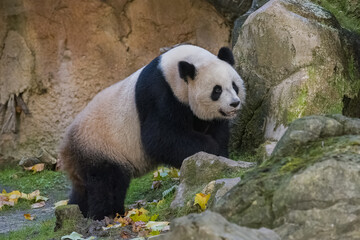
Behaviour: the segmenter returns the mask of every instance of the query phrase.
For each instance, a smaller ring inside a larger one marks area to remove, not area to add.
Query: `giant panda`
[[[216,56],[204,49],[193,45],[180,45],[157,57],[148,64],[125,79],[99,92],[77,116],[67,130],[60,148],[59,157],[72,182],[72,189],[69,203],[78,204],[84,216],[97,219],[124,212],[124,200],[131,178],[143,175],[161,163],[179,168],[184,159],[200,151],[222,156],[228,157],[229,120],[234,118],[245,101],[245,90],[242,79],[233,68],[234,60],[231,50],[225,47],[221,48]]]

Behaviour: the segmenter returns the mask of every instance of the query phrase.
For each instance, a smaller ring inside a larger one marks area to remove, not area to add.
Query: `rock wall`
[[[0,4],[0,154],[0,162],[11,159],[18,161],[21,157],[35,155],[40,148],[45,148],[55,155],[57,145],[65,129],[76,115],[98,91],[122,79],[147,63],[159,54],[160,48],[183,42],[188,42],[199,45],[216,53],[220,47],[229,45],[230,33],[229,23],[215,9],[210,3],[204,0],[176,0],[172,1],[162,0],[75,0],[2,0]]]

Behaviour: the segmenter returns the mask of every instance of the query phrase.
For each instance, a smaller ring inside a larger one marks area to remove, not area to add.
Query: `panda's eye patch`
[[[237,95],[239,93],[239,89],[237,85],[233,82],[232,83],[233,88],[235,91]]]
[[[218,85],[214,86],[211,96],[211,98],[213,101],[217,101],[219,99],[222,92],[222,87]]]

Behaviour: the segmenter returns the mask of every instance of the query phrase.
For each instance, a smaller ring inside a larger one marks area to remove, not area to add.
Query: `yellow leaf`
[[[32,166],[28,167],[24,167],[25,170],[33,171],[33,173],[39,172],[44,170],[45,163],[44,165],[44,163],[38,163],[40,164],[36,164]]]
[[[127,215],[125,216],[130,218],[135,222],[139,221],[148,222],[150,220],[150,216],[146,215],[149,213],[146,209],[143,208],[139,209],[133,209],[129,210]]]
[[[21,195],[20,191],[13,191],[9,193],[7,193],[7,195],[9,199],[9,201],[11,201],[15,203],[17,203],[18,199],[20,198],[22,194]]]
[[[35,203],[31,205],[31,208],[34,208],[32,209],[37,208],[41,208],[45,206],[45,201],[40,201],[42,202]]]
[[[24,214],[24,218],[28,220],[34,220],[35,216],[31,216],[30,214]]]
[[[212,194],[208,194],[206,195],[202,193],[197,193],[199,194],[196,194],[195,198],[194,205],[198,204],[204,212],[205,208],[206,210],[207,203],[211,195]]]
[[[54,208],[58,208],[56,207],[67,205],[69,200],[63,200],[59,201],[54,204]]]
[[[40,196],[40,192],[39,190],[35,190],[35,191],[29,194],[24,194],[24,197],[22,197],[28,200],[32,200],[39,196]]]
[[[154,214],[156,215],[151,216],[150,221],[154,221],[158,218],[159,214]]]

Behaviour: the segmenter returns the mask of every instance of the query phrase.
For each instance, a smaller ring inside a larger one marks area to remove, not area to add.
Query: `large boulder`
[[[292,120],[308,115],[317,114],[330,114],[346,112],[348,105],[343,103],[343,99],[355,99],[360,92],[360,75],[357,63],[357,57],[338,22],[332,14],[319,6],[305,0],[271,0],[249,16],[239,31],[239,35],[234,48],[234,52],[237,63],[236,67],[243,77],[247,86],[248,96],[246,106],[234,124],[232,139],[232,149],[252,150],[267,140],[274,141],[279,140]]]
[[[232,180],[223,180],[216,182],[216,181],[208,185],[212,181],[229,176],[239,175],[244,170],[254,166],[254,163],[241,161],[235,161],[203,152],[198,153],[193,155],[184,160],[180,170],[180,184],[176,192],[175,198],[171,204],[171,208],[179,208],[184,207],[189,200],[194,198],[196,193],[203,191],[204,194],[213,193],[209,202],[213,202],[216,195],[224,195],[223,191],[228,190],[234,185],[234,181],[240,182],[240,178],[236,178]],[[220,189],[220,193],[216,194]]]
[[[348,118],[341,115],[330,115],[326,116],[311,116],[295,120],[278,143],[270,159],[243,176],[241,182],[235,186],[227,193],[211,209],[220,213],[230,221],[242,226],[258,228],[265,227],[273,229],[284,239],[302,240],[317,239],[359,239],[354,236],[360,236],[360,207],[359,203],[360,193],[360,120]]]
[[[257,229],[253,229],[239,226],[229,222],[219,214],[208,211],[200,214],[192,214],[173,220],[170,227],[171,231],[163,235],[154,238],[154,240],[163,240],[167,239],[178,240],[186,240],[190,239],[205,240],[275,240],[280,240],[279,236],[271,230],[265,228]]]
[[[65,0],[61,1],[51,0],[2,0],[0,6],[0,162],[13,157],[17,161],[24,157],[33,157],[42,147],[54,155],[61,136],[74,117],[89,101],[100,90],[124,78],[146,64],[159,54],[160,48],[183,42],[196,44],[216,53],[220,47],[228,45],[230,37],[230,28],[227,20],[219,14],[211,4],[205,1],[179,0],[170,1],[166,0],[108,0],[104,1],[94,0]]]

